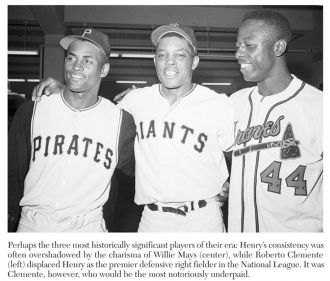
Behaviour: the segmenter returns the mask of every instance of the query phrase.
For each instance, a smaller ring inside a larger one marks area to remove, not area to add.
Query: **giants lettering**
[[[203,150],[207,141],[208,137],[205,133],[198,133],[196,138],[196,133],[194,129],[187,126],[186,125],[176,126],[176,123],[172,122],[170,123],[166,121],[159,126],[154,120],[150,120],[149,124],[142,122],[139,123],[137,135],[139,141],[144,139],[155,138],[160,136],[165,139],[167,138],[170,139],[177,138],[182,144],[186,144],[188,140],[191,140],[191,137],[197,139],[193,147],[197,152],[201,153]]]

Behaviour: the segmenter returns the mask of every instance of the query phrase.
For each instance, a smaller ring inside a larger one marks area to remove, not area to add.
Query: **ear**
[[[199,58],[196,54],[196,56],[194,56],[192,66],[192,70],[195,70],[197,67],[199,63]]]
[[[105,63],[102,67],[101,73],[100,76],[102,78],[106,77],[109,71],[110,67],[110,63]]]
[[[277,41],[276,41],[274,45],[274,51],[276,56],[278,57],[282,56],[285,52],[287,48],[287,42],[285,40],[281,39]]]

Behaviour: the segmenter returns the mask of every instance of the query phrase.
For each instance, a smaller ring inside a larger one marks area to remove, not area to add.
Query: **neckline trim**
[[[82,112],[90,110],[94,108],[99,104],[100,104],[100,103],[102,99],[102,97],[98,96],[98,99],[96,103],[88,107],[81,109],[77,109],[73,107],[69,104],[68,103],[65,99],[64,97],[64,93],[62,91],[61,96],[62,100],[66,106],[70,109],[75,112]]]
[[[193,85],[192,88],[183,95],[179,97],[181,98],[177,99],[179,100],[187,96],[193,92],[197,85],[196,83],[191,84]],[[164,97],[167,101],[168,99],[164,93],[162,92],[161,88],[161,84],[159,84],[159,87],[158,85],[160,95]]]

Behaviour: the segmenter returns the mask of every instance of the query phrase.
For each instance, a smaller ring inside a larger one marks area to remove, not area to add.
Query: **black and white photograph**
[[[6,259],[2,275],[5,280],[82,278],[88,280],[111,278],[115,280],[136,279],[242,280],[273,280],[293,278],[326,280],[328,270],[326,262],[327,208],[324,204],[328,191],[323,189],[323,146],[326,108],[323,95],[326,66],[323,53],[326,32],[324,22],[326,7],[322,4],[280,5],[170,4],[111,4],[89,5],[7,5],[7,86],[8,90],[5,131],[6,147],[4,204],[8,221],[3,225]]]

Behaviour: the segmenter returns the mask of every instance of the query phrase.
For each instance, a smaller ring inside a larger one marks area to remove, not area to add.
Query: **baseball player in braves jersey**
[[[191,28],[173,24],[161,26],[152,32],[151,39],[156,48],[154,61],[158,77],[161,83],[148,87],[133,90],[124,97],[119,106],[131,113],[137,126],[137,136],[135,141],[136,177],[135,203],[145,206],[139,226],[138,232],[221,232],[225,231],[218,195],[228,176],[228,173],[223,153],[231,146],[234,140],[233,124],[233,109],[230,99],[224,94],[219,94],[205,87],[192,83],[192,74],[199,62],[197,54],[197,44],[194,32]],[[44,87],[49,85],[49,80],[42,83],[38,91],[39,96]]]
[[[257,82],[257,86],[240,90],[231,96],[235,109],[235,145],[233,151],[230,189],[229,196],[229,231],[242,232],[287,232],[292,231],[301,232],[305,231],[312,232],[322,231],[322,209],[323,154],[322,131],[322,92],[302,81],[290,73],[286,64],[285,53],[291,37],[291,30],[287,19],[278,13],[262,10],[249,12],[244,18],[238,32],[236,57],[245,80]]]
[[[22,208],[21,215],[17,231],[27,232],[60,231],[102,232],[106,231],[102,213],[102,208],[109,195],[111,177],[116,166],[123,168],[126,164],[132,152],[135,130],[134,119],[126,112],[121,110],[109,101],[98,96],[101,79],[107,75],[109,68],[110,43],[107,35],[94,29],[85,29],[81,35],[73,35],[62,38],[60,44],[67,52],[64,65],[64,73],[66,84],[63,94],[42,97],[40,102],[34,102],[29,101],[19,108],[12,125],[9,136],[9,205],[10,229],[19,215],[19,204]]]

